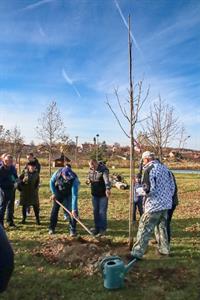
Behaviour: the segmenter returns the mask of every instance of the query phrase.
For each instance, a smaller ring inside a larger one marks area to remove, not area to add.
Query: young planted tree
[[[61,116],[60,112],[55,101],[53,101],[47,106],[46,111],[42,113],[41,118],[38,119],[38,125],[36,129],[38,136],[42,141],[48,154],[49,158],[49,173],[51,177],[51,170],[52,160],[53,148],[57,143],[61,141],[61,140],[64,135],[64,130],[65,130],[63,122]]]
[[[150,109],[150,114],[146,122],[144,131],[155,153],[159,158],[162,162],[163,156],[163,148],[167,146],[177,135],[179,132],[179,125],[177,117],[176,117],[174,112],[174,108],[165,103],[161,98],[161,96],[160,95],[158,101],[153,104]]]
[[[133,209],[134,189],[133,185],[135,174],[135,156],[134,145],[136,141],[134,135],[135,137],[135,128],[137,123],[142,122],[139,119],[139,113],[142,107],[148,96],[149,92],[149,87],[146,92],[143,96],[142,90],[143,80],[134,85],[133,82],[133,75],[132,52],[132,44],[130,20],[130,16],[129,16],[128,39],[128,45],[129,67],[129,91],[128,89],[129,96],[126,101],[127,105],[122,105],[117,89],[114,90],[115,94],[121,115],[119,116],[113,108],[108,99],[106,103],[117,121],[119,126],[123,132],[126,136],[126,137],[130,139],[130,182],[129,205],[129,248],[131,249],[133,245]],[[121,122],[126,120],[128,124],[128,128],[124,127]]]
[[[17,162],[19,169],[19,173],[21,169],[20,162],[21,157],[23,148],[24,146],[24,139],[22,135],[21,136],[21,131],[16,125],[14,128],[8,131],[7,132],[7,138],[6,138],[9,144],[9,152],[16,160],[16,164]]]

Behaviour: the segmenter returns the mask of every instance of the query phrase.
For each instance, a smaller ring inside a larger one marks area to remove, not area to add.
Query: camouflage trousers
[[[162,254],[169,254],[169,246],[167,232],[166,223],[167,225],[167,210],[162,210],[162,211],[150,213],[145,213],[141,216],[138,229],[136,241],[132,249],[131,254],[135,257],[141,258],[144,254],[147,248],[148,244],[149,241],[155,228],[156,228],[156,237],[158,245],[158,251]]]

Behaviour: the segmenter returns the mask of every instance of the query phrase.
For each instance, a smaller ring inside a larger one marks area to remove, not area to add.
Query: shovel
[[[80,219],[74,216],[73,215],[63,204],[56,199],[54,201],[67,212],[70,216],[71,217],[75,219],[89,234],[94,237],[93,233],[80,221]]]

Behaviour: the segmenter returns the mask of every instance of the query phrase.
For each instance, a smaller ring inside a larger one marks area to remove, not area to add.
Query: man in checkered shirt
[[[144,254],[148,245],[148,242],[153,232],[156,225],[158,229],[157,241],[158,245],[158,250],[161,255],[169,255],[170,248],[169,245],[166,226],[167,222],[167,212],[172,206],[172,198],[175,190],[175,186],[173,178],[171,173],[165,165],[156,160],[153,153],[147,151],[142,154],[142,158],[144,167],[144,171],[142,180],[143,192],[145,193],[144,208],[144,213],[140,219],[137,235],[136,241],[132,248],[131,255],[136,258],[140,259]]]

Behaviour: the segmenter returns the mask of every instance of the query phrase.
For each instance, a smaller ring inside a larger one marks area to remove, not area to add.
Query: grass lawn
[[[137,263],[127,275],[126,286],[123,290],[111,291],[104,289],[102,276],[99,271],[89,275],[80,264],[75,267],[71,267],[64,264],[47,261],[43,255],[36,255],[38,249],[42,249],[46,243],[52,242],[52,245],[56,245],[57,241],[65,238],[68,234],[68,228],[61,209],[56,235],[49,237],[48,232],[48,225],[51,206],[47,172],[43,170],[41,177],[40,199],[41,209],[41,226],[36,226],[33,214],[27,218],[27,225],[20,225],[21,215],[21,207],[15,207],[15,222],[19,228],[15,229],[7,228],[7,233],[12,243],[15,254],[15,270],[10,282],[8,290],[0,296],[2,300],[39,300],[76,299],[87,300],[91,299],[100,300],[119,299],[162,300],[187,300],[200,299],[200,175],[188,175],[184,174],[176,175],[179,191],[179,197],[180,203],[174,214],[172,222],[172,232],[171,257],[161,258],[155,253],[155,245],[150,246],[143,260]],[[116,250],[121,245],[125,246],[128,235],[128,191],[120,191],[113,188],[109,206],[109,224],[107,240]],[[86,169],[76,170],[81,182],[79,201],[79,208],[81,219],[89,228],[93,225],[91,200],[89,188],[85,184]],[[86,232],[78,225],[79,234],[85,239],[89,238]],[[128,169],[119,170],[128,178]],[[127,255],[129,250],[127,245]]]

